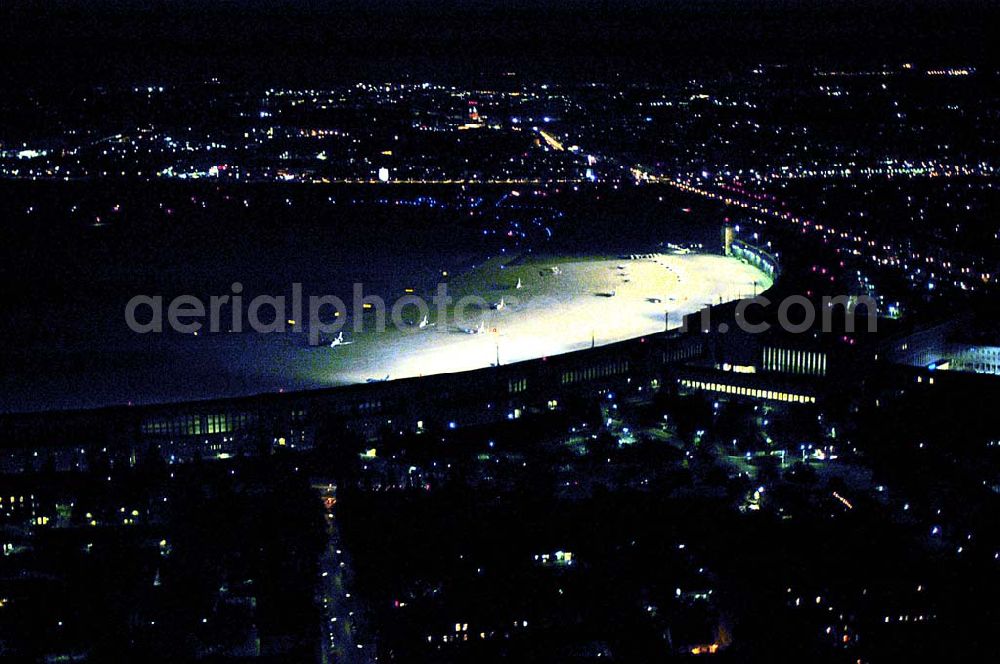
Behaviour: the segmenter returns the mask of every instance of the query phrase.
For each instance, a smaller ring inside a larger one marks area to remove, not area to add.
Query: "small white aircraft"
[[[330,347],[333,348],[340,346],[349,345],[355,342],[351,341],[345,341],[343,337],[344,337],[343,332],[340,332],[336,338],[330,343]]]
[[[482,334],[486,332],[485,323],[484,321],[481,321],[478,327],[474,328],[462,328],[462,331],[468,334]]]
[[[520,278],[518,278],[515,287],[515,289],[520,289],[524,286],[522,286],[522,282]]]
[[[503,310],[506,306],[503,297],[499,301],[491,305],[491,309],[498,311]]]
[[[384,378],[377,378],[371,377],[366,379],[366,383],[374,383],[387,382],[390,377],[388,373]]]
[[[433,327],[435,324],[429,322],[427,314],[422,319],[417,325],[418,329],[424,329],[429,327]]]

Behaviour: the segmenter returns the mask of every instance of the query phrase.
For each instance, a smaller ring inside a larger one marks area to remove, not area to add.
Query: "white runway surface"
[[[667,314],[671,328],[679,326],[683,316],[711,304],[752,296],[771,286],[771,280],[758,269],[731,258],[706,254],[656,254],[639,259],[530,261],[504,267],[499,261],[490,262],[448,283],[448,293],[457,300],[466,295],[478,295],[491,304],[505,299],[502,310],[470,308],[461,321],[449,310],[446,321],[436,319],[433,306],[429,326],[422,329],[412,326],[400,331],[390,326],[384,332],[345,330],[344,338],[352,343],[332,348],[327,344],[306,350],[289,367],[300,379],[332,385],[463,371],[491,366],[497,362],[507,364],[611,343],[663,331]],[[404,309],[404,319],[419,321],[415,306]],[[469,334],[482,323],[483,332]]]

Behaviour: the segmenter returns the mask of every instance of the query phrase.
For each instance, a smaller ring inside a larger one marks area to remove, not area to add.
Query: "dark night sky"
[[[6,61],[0,75],[15,85],[85,79],[155,76],[183,77],[219,73],[253,78],[349,78],[394,73],[475,75],[506,68],[555,76],[589,76],[608,72],[651,76],[720,65],[766,62],[898,62],[905,59],[931,63],[979,62],[994,56],[987,48],[999,25],[996,3],[965,1],[952,2],[855,0],[846,2],[822,2],[713,0],[708,2],[634,0],[518,1],[483,0],[476,2],[417,0],[266,2],[259,0],[144,2],[138,0],[53,2],[10,0],[0,10],[0,40]]]

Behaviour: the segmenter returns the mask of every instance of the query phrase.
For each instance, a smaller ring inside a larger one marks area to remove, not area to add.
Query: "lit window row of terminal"
[[[762,368],[766,371],[775,371],[787,373],[821,376],[825,376],[827,368],[827,357],[825,353],[787,349],[774,347],[764,347],[762,353]]]
[[[564,372],[561,377],[561,384],[565,385],[587,380],[602,378],[624,373],[628,371],[628,362],[623,360],[603,365],[583,369]]]
[[[697,380],[679,379],[679,384],[687,388],[704,390],[753,398],[798,403],[815,403],[817,399],[813,396],[741,386],[716,383]]]
[[[144,421],[141,426],[141,432],[145,434],[183,436],[226,433],[247,428],[253,423],[253,416],[249,413],[241,412],[237,413],[211,414],[206,416],[194,415],[184,415],[168,418],[155,418]]]

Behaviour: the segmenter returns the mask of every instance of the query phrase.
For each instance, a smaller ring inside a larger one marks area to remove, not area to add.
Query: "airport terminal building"
[[[442,431],[518,419],[526,415],[552,411],[614,393],[624,398],[649,399],[659,391],[702,394],[711,399],[760,401],[779,408],[842,409],[864,394],[864,378],[878,361],[880,346],[875,338],[825,334],[751,333],[738,331],[734,319],[736,302],[708,307],[714,327],[702,329],[701,314],[691,314],[682,328],[559,355],[464,372],[373,382],[316,390],[157,405],[121,406],[94,410],[0,415],[0,472],[13,473],[47,469],[66,471],[85,468],[97,453],[118,463],[133,464],[152,453],[171,463],[267,454],[282,448],[308,449],[346,433],[371,441],[402,434]],[[742,258],[778,273],[773,258],[741,243]]]

